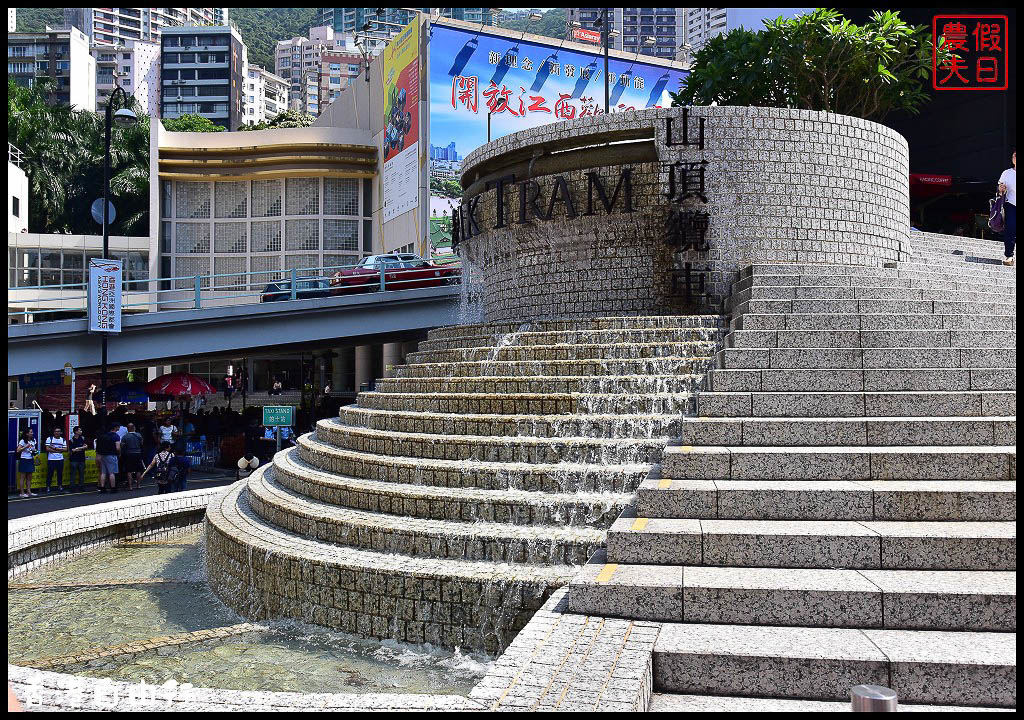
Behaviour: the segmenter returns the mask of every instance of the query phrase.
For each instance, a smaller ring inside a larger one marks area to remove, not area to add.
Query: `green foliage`
[[[295,110],[289,110],[279,114],[270,120],[257,123],[250,123],[239,127],[239,131],[309,127],[315,122],[316,118],[312,115]]]
[[[430,189],[431,193],[440,197],[451,198],[461,198],[463,192],[460,183],[454,179],[430,177]]]
[[[184,114],[176,118],[165,118],[161,121],[166,130],[174,132],[224,132],[225,128],[214,123],[210,119],[200,115],[194,114]]]
[[[20,87],[9,79],[8,104],[9,108],[8,139],[24,154],[23,168],[29,181],[29,231],[96,235],[100,228],[91,218],[90,205],[103,194],[104,132],[104,114],[47,104],[47,96],[52,87],[46,82],[37,82],[33,88]],[[114,127],[112,131],[110,188],[117,215],[110,232],[116,235],[148,235],[149,182],[149,118],[133,98],[129,98],[129,105],[139,117],[139,122],[129,128]]]
[[[865,25],[856,26],[834,10],[820,8],[802,16],[764,21],[765,29],[758,32],[739,29],[714,37],[696,55],[684,87],[673,95],[673,105],[730,105],[780,107],[826,111],[880,121],[895,110],[916,113],[929,98],[925,85],[931,71],[932,47],[930,28],[905,24],[896,12],[876,11]]]
[[[229,16],[240,32],[248,48],[248,63],[263,66],[271,72],[275,72],[275,52],[276,42],[298,36],[308,36],[310,27],[315,23],[316,8],[293,8],[273,7],[271,8],[230,8]]]
[[[17,32],[43,32],[46,26],[59,27],[64,24],[64,8],[42,8],[34,7],[30,8],[21,7],[17,9]]]
[[[504,28],[521,32],[527,30],[532,34],[564,40],[566,33],[566,8],[552,8],[542,13],[541,19],[534,22],[528,22],[528,18],[511,19],[499,25]]]

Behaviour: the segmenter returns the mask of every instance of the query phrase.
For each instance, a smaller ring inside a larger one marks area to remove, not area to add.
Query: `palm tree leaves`
[[[101,197],[104,155],[104,114],[48,103],[49,86],[43,81],[30,88],[20,87],[9,79],[8,112],[8,140],[24,154],[23,168],[29,180],[29,229],[34,232],[97,234],[99,228],[91,218],[89,207],[96,198]],[[132,98],[132,108],[142,121],[129,128],[113,130],[111,149],[111,193],[119,216],[111,229],[112,234],[148,234],[149,184],[149,119]]]

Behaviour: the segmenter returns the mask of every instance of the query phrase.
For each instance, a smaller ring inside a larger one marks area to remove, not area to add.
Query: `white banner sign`
[[[89,331],[103,333],[121,333],[122,275],[122,260],[90,259],[88,292],[89,312]]]
[[[418,203],[419,177],[419,168],[418,143],[414,143],[384,164],[383,173],[384,200],[383,219],[386,222],[411,209],[417,207]]]

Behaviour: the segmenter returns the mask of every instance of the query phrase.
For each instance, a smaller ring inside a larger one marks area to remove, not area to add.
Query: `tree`
[[[210,119],[200,115],[194,114],[184,114],[176,118],[164,118],[162,122],[165,129],[174,132],[224,132],[225,128],[214,123]]]
[[[104,115],[60,105],[49,105],[47,99],[52,87],[46,80],[37,81],[32,88],[21,87],[9,80],[9,141],[23,153],[23,168],[29,181],[29,228],[34,232],[96,234],[99,226],[91,219],[90,206],[103,192],[102,182],[104,158]],[[129,104],[141,121],[128,128],[114,127],[111,146],[111,195],[118,216],[111,229],[112,235],[148,234],[149,184],[149,119],[135,100],[130,97]]]
[[[529,22],[527,13],[516,18],[507,20],[501,23],[500,26],[507,29],[518,31],[527,31],[532,34],[564,40],[566,36],[567,25],[566,27],[567,15],[565,8],[551,8],[541,14],[540,20]]]
[[[316,118],[308,113],[302,113],[296,110],[289,110],[279,114],[270,120],[243,125],[238,130],[243,131],[289,128],[298,128],[311,126],[315,122]]]
[[[925,83],[931,72],[932,46],[930,28],[905,24],[896,12],[875,12],[864,26],[855,25],[835,10],[819,8],[805,15],[764,21],[765,29],[756,33],[741,28],[712,38],[696,55],[684,87],[673,95],[673,105],[735,105],[781,107],[826,111],[880,121],[898,109],[914,114],[929,97]]]

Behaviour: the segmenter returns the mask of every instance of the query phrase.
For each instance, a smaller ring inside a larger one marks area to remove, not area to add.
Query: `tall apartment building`
[[[289,106],[316,116],[361,72],[362,55],[348,33],[338,33],[330,26],[311,27],[309,37],[296,37],[277,43],[275,58],[276,74],[285,79],[289,86]]]
[[[258,65],[251,65],[247,68],[245,89],[243,102],[244,114],[243,124],[252,124],[272,119],[288,109],[288,82],[284,79]]]
[[[8,34],[8,76],[17,84],[29,88],[39,80],[46,78],[52,81],[53,87],[49,97],[50,102],[63,104],[92,111],[96,110],[96,63],[90,52],[88,38],[81,30],[75,28],[58,30],[48,28],[45,32]]]
[[[187,114],[198,114],[234,132],[243,122],[243,92],[245,87],[247,64],[247,49],[238,31],[228,26],[213,26],[205,27],[188,26],[184,27],[165,27],[161,33],[161,83],[162,87],[161,118],[172,118]]]
[[[137,41],[127,41],[123,46],[93,45],[91,51],[96,63],[96,108],[105,106],[110,95],[118,85],[130,95],[134,96],[147,114],[154,115],[159,113],[160,91],[160,45],[156,43]]]
[[[791,17],[810,11],[814,8],[687,8],[687,41],[694,51],[699,49],[713,37],[740,28],[757,31],[763,28],[763,20],[782,16]]]
[[[619,33],[610,38],[609,45],[613,49],[673,59],[686,38],[687,8],[612,8],[610,12],[610,26]],[[599,22],[603,8],[568,8],[567,20],[570,25],[567,29],[566,37],[571,40],[573,27],[570,23],[579,22],[583,29],[600,30]]]
[[[227,25],[227,8],[64,8],[65,25],[80,28],[89,38],[92,45],[119,45],[131,41],[159,42],[161,28],[191,24],[198,25]]]
[[[367,22],[380,21],[404,26],[411,22],[416,10],[433,15],[487,25],[496,25],[500,14],[491,8],[318,8],[317,25],[332,27],[337,32],[354,32],[362,29]],[[382,26],[380,30],[397,30],[397,28],[389,28]]]

